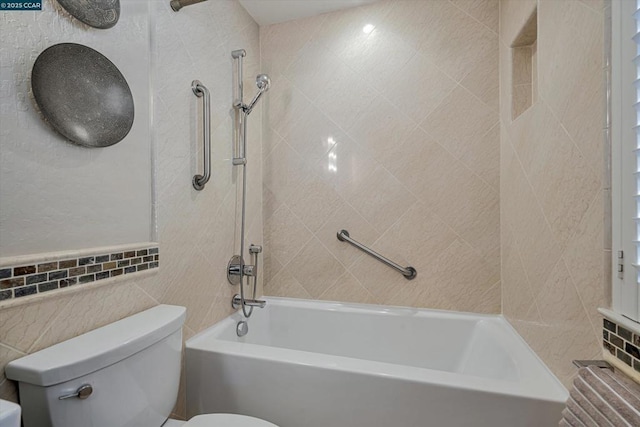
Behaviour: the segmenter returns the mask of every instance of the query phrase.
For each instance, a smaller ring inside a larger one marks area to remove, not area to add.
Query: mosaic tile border
[[[150,246],[100,254],[75,257],[68,257],[57,260],[46,261],[0,267],[0,301],[8,300],[88,283],[157,268],[159,264],[159,248],[155,246]]]
[[[636,371],[640,373],[640,334],[635,333],[624,327],[612,321],[605,318],[603,321],[603,348],[615,357]]]

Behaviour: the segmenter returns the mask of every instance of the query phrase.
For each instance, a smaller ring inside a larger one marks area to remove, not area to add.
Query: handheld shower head
[[[271,82],[269,77],[265,74],[259,74],[256,78],[256,84],[259,90],[264,91],[268,91],[270,87]]]
[[[265,74],[259,74],[256,78],[256,84],[259,90],[259,91],[248,105],[243,108],[244,111],[247,115],[250,114],[256,103],[260,99],[264,92],[268,91],[270,87],[271,82],[269,77]]]

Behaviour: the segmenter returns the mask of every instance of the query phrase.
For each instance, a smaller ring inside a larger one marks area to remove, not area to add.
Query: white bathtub
[[[438,311],[272,298],[268,298],[266,309],[255,309],[249,323],[249,333],[240,339],[236,334],[236,324],[242,317],[237,313],[190,339],[186,346],[187,406],[188,418],[202,413],[225,412],[255,416],[284,427],[478,427],[557,426],[568,393],[502,317]]]

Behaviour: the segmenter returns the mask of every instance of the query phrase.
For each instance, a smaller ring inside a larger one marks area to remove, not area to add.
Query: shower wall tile
[[[293,85],[287,78],[282,75],[274,75],[272,78],[272,87],[278,87],[278,91],[270,91],[265,100],[265,119],[269,121],[271,129],[280,135],[289,129],[295,120],[312,105],[305,95]],[[264,65],[265,69],[269,67]]]
[[[354,193],[349,201],[354,208],[375,228],[380,232],[386,230],[392,225],[415,203],[416,199],[397,179],[381,166],[378,166],[361,185],[357,186]]]
[[[499,55],[499,51],[496,40],[494,49],[489,50],[478,62],[476,66],[463,78],[460,84],[466,88],[478,98],[496,111],[499,111],[499,82],[498,75],[499,63],[498,59]]]
[[[345,269],[339,262],[321,243],[315,236],[310,240],[290,262],[286,268],[313,298],[317,298],[333,285],[335,284],[337,279],[345,273]]]
[[[499,155],[498,76],[498,4],[497,0],[415,1],[384,1],[306,19],[261,28],[262,69],[274,71],[274,88],[264,108],[263,134],[271,147],[263,162],[265,243],[270,271],[264,293],[273,295],[500,313]],[[353,238],[401,264],[414,266],[419,274],[413,282],[335,237],[340,229],[347,229]]]
[[[269,67],[263,70],[271,75],[282,74],[292,62],[296,61],[298,52],[308,41],[313,33],[306,28],[301,28],[300,21],[289,21],[280,25],[287,30],[278,31],[273,27],[267,27],[260,32],[261,55],[261,62]]]
[[[293,214],[288,206],[284,204],[269,217],[265,219],[265,248],[270,248],[270,258],[276,260],[282,265],[288,264],[291,260],[313,236],[312,232]]]
[[[302,182],[290,195],[288,199],[288,204],[292,212],[308,227],[310,231],[315,232],[323,226],[329,216],[345,204],[344,202],[330,184],[315,175],[309,175],[304,177]]]
[[[544,98],[549,108],[562,124],[600,181],[602,174],[602,141],[604,92],[603,91],[603,9],[597,11],[578,1],[557,2],[551,1],[539,8],[538,19],[539,26],[538,47],[538,71],[540,88],[539,95]],[[570,80],[577,84],[565,84]]]
[[[122,272],[122,277],[72,286],[64,290],[0,302],[0,371],[9,360],[65,340],[158,304],[177,304],[186,306],[188,315],[185,328],[185,339],[232,313],[229,301],[238,289],[228,285],[224,268],[231,256],[239,252],[238,223],[238,184],[242,182],[241,169],[231,166],[232,118],[229,113],[232,99],[233,64],[229,53],[234,49],[243,48],[247,50],[245,65],[245,88],[254,88],[254,78],[260,71],[259,27],[236,0],[217,0],[196,5],[180,13],[174,13],[166,2],[151,2],[151,20],[155,25],[152,50],[154,125],[154,184],[157,197],[156,220],[158,243],[162,257],[159,268],[133,274],[124,274],[134,256],[141,261],[132,268],[155,261],[144,261],[149,255],[135,253],[130,257],[122,250],[122,259],[96,259],[80,267],[77,259],[52,270],[41,261],[32,275],[53,273],[57,271],[103,265],[102,271],[82,274],[99,275],[105,271]],[[249,119],[247,234],[247,243],[264,244],[262,234],[262,190],[261,103]],[[212,97],[212,178],[203,191],[196,193],[191,184],[192,176],[202,169],[200,128],[195,118],[201,113],[201,103],[191,92],[192,79],[199,79],[210,89]],[[52,0],[44,0],[41,18],[50,21],[63,37],[69,41],[96,31],[77,23]],[[15,384],[0,377],[0,397],[17,400]],[[182,391],[174,415],[184,418],[184,395]],[[270,152],[279,141],[280,136],[274,133],[268,146]],[[272,91],[262,100],[274,105],[274,96],[281,91]],[[25,57],[6,60],[33,61],[32,52],[25,52]],[[277,119],[284,124],[295,115],[288,112]],[[101,36],[116,37],[119,33],[117,27]],[[116,43],[126,55],[136,55],[124,45]],[[276,74],[273,85],[281,86]]]
[[[452,3],[488,27],[497,34],[499,30],[499,16],[495,11],[499,4],[499,0],[451,0]]]
[[[499,156],[494,155],[500,150],[500,127],[498,123],[492,128],[481,138],[481,141],[473,146],[462,155],[460,159],[467,167],[473,171],[498,193],[500,189],[500,161]]]
[[[279,273],[274,276],[272,280],[272,284],[269,289],[269,295],[281,297],[311,299],[312,297],[310,293],[290,274],[288,270],[282,269]]]
[[[324,157],[337,141],[344,140],[346,134],[316,107],[312,107],[301,113],[293,125],[287,130],[282,132],[282,136],[306,163],[312,164]]]
[[[603,163],[602,130],[605,125],[603,107],[603,32],[604,12],[598,2],[571,0],[500,0],[501,134],[500,182],[502,254],[502,309],[505,316],[564,384],[569,386],[576,371],[570,362],[574,359],[602,358],[602,341],[601,318],[596,309],[607,305],[610,279],[605,263],[604,248]],[[537,7],[538,31],[532,83],[537,94],[531,107],[513,121],[510,114],[512,90],[512,42],[528,18]]]
[[[467,90],[461,86],[457,86],[443,101],[436,110],[429,115],[420,123],[420,127],[446,148],[450,152],[458,158],[480,141],[478,137],[484,135],[499,122],[495,112],[476,98]]]
[[[369,152],[376,160],[381,161],[391,155],[394,149],[403,143],[411,130],[416,127],[415,123],[399,109],[396,108],[383,97],[379,96],[365,107],[360,116],[355,122],[350,129],[349,134],[358,144]]]
[[[438,107],[451,91],[457,86],[455,81],[442,72],[437,66],[420,53],[416,53],[403,68],[400,72],[401,78],[391,79],[388,85],[381,88],[382,94],[398,109],[404,111],[410,118],[419,123]],[[410,101],[411,108],[406,108]]]
[[[267,164],[273,163],[279,166],[276,168],[265,168],[263,177],[264,183],[271,191],[274,198],[281,202],[287,199],[287,198],[300,183],[307,173],[308,168],[304,158],[299,155],[289,144],[286,140],[282,140],[266,157],[265,162]]]
[[[497,50],[497,34],[448,2],[436,1],[429,1],[423,6],[427,14],[424,31],[418,46],[419,51],[435,62],[450,76],[459,82],[468,74],[480,67],[484,69],[485,63],[481,60]],[[491,7],[497,10],[497,3]],[[496,75],[487,77],[496,79]]]
[[[525,272],[521,256],[518,249],[515,244],[515,240],[509,224],[503,224],[501,228],[502,251],[501,255],[502,265],[501,274],[502,284],[502,309],[505,316],[510,319],[516,318],[526,321],[539,321],[540,317],[538,312],[537,303]]]
[[[331,81],[323,88],[315,103],[318,108],[326,114],[326,116],[342,129],[348,131],[363,113],[364,109],[375,100],[377,93],[368,83],[366,79],[362,79],[360,75],[345,65],[334,69]],[[349,92],[358,93],[358,96],[345,97],[344,94]],[[400,109],[402,105],[395,104]],[[341,102],[336,102],[337,98]]]
[[[544,284],[551,270],[555,265],[562,252],[560,246],[556,240],[536,199],[535,194],[527,180],[518,160],[510,149],[511,147],[503,142],[502,156],[507,157],[505,169],[501,175],[501,193],[503,210],[502,223],[510,226],[514,236],[514,240],[521,249],[526,247],[526,251],[520,250],[521,258],[533,295],[537,296]],[[504,203],[505,198],[512,201],[509,203]],[[509,181],[505,180],[508,175]]]
[[[347,202],[356,194],[358,187],[364,185],[372,171],[378,166],[378,162],[374,161],[373,155],[348,136],[343,140],[337,141],[333,147],[320,161],[315,164],[311,173],[316,173],[324,180],[328,182]]]
[[[353,275],[346,271],[336,282],[332,287],[328,289],[319,296],[318,299],[330,301],[365,303],[375,303],[375,299],[360,283]]]

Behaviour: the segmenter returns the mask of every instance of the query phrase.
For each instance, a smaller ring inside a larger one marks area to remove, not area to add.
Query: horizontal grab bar
[[[417,271],[411,266],[403,267],[380,254],[367,247],[356,241],[351,238],[347,230],[340,230],[337,234],[338,240],[347,242],[371,256],[398,271],[408,280],[414,279],[417,275]]]

